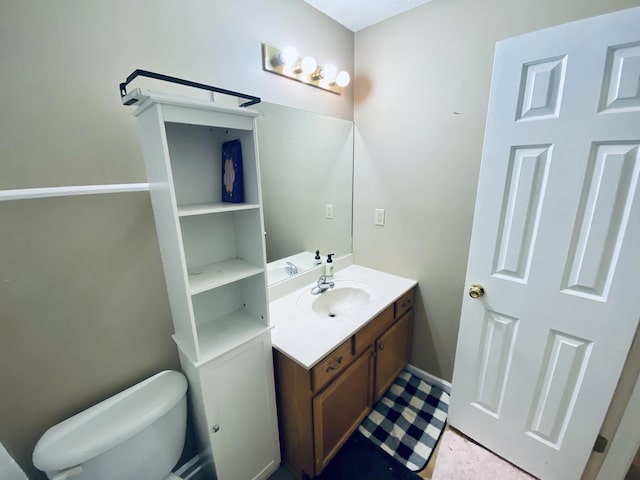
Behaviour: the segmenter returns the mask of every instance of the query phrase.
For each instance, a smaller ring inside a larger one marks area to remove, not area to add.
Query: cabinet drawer
[[[394,307],[395,311],[394,318],[399,318],[407,311],[413,307],[414,299],[414,290],[413,288],[403,295],[394,303]]]
[[[388,328],[393,324],[394,318],[394,305],[391,305],[378,315],[355,334],[354,345],[355,354],[358,355],[365,350],[371,345],[373,345],[377,337],[378,337]]]
[[[324,358],[320,363],[313,367],[311,374],[311,387],[313,391],[318,391],[347,366],[348,366],[353,358],[351,344],[351,339],[349,339]]]

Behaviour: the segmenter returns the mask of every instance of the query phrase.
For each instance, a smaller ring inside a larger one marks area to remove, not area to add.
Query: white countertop
[[[311,308],[311,303],[322,296],[309,293],[315,282],[286,295],[270,303],[270,315],[272,327],[272,346],[308,370],[325,356],[415,285],[417,281],[356,265],[351,265],[338,271],[334,276],[335,288],[347,286],[357,286],[367,291],[370,299],[354,311],[333,317],[314,313]]]

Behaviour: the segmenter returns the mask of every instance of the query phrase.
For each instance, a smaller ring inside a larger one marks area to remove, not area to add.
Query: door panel
[[[638,92],[638,79],[640,75],[640,42],[634,42],[624,45],[615,46],[608,49],[605,73],[605,80],[603,84],[600,111],[605,112],[640,111],[640,96]]]
[[[532,407],[527,424],[526,433],[534,438],[555,448],[559,447],[573,409],[580,384],[586,368],[591,348],[594,343],[558,332],[552,331],[549,336],[545,350],[543,364],[532,401]]]
[[[566,55],[558,57],[540,60],[524,64],[519,97],[516,121],[549,118],[558,118],[564,86],[566,63]]]
[[[563,292],[586,296],[605,301],[619,256],[619,247],[624,239],[634,193],[637,189],[639,149],[637,143],[595,144],[587,169],[587,174],[583,188],[563,285]]]
[[[527,282],[535,242],[535,238],[542,204],[552,149],[551,145],[516,147],[511,150],[508,167],[507,187],[505,193],[505,200],[502,210],[500,221],[500,230],[495,258],[494,274],[513,281]]]
[[[483,323],[482,334],[480,338],[480,346],[476,363],[478,370],[474,399],[474,405],[499,419],[508,374],[513,352],[513,348],[517,330],[517,319],[495,312],[487,311]]]
[[[631,293],[640,282],[640,59],[640,7],[576,22],[502,41],[497,45],[467,273],[467,288],[475,282],[484,285],[485,296],[473,299],[465,291],[455,363],[449,419],[451,424],[503,457],[543,479],[571,480],[580,478],[617,383],[640,317],[640,296]]]

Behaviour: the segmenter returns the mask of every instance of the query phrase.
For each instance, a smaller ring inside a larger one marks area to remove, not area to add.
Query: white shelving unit
[[[265,246],[257,147],[256,120],[259,112],[137,89],[129,95],[138,97],[137,116],[175,332],[173,337],[179,349],[183,369],[189,378],[196,422],[203,450],[211,451],[217,479],[251,478],[264,479],[274,472],[280,463],[267,294]],[[236,139],[241,141],[244,185],[244,203],[222,203],[222,143]],[[248,419],[261,418],[261,432],[258,436]],[[248,451],[240,465],[233,465],[236,451]],[[239,398],[227,392],[251,391],[251,397]],[[237,377],[230,376],[236,370]]]

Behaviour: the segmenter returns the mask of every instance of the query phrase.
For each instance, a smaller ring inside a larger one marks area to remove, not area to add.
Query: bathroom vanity
[[[272,333],[282,460],[298,479],[313,478],[323,470],[408,362],[411,335],[415,281],[354,265],[337,272],[334,278],[335,287],[319,295],[311,295],[309,285],[271,302],[270,309],[274,329]]]

